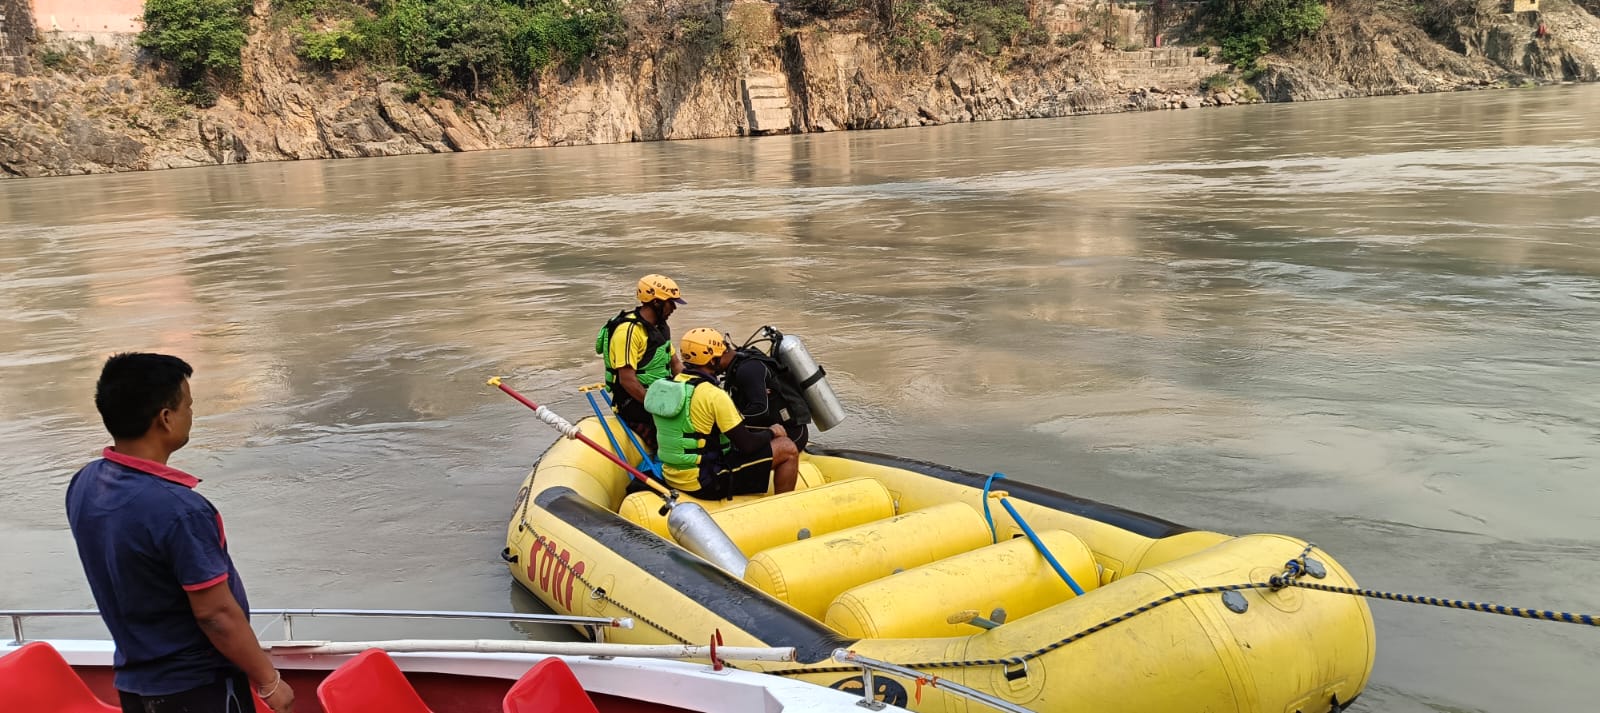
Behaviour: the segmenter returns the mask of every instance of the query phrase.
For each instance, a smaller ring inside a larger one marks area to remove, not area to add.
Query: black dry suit
[[[780,423],[790,430],[810,423],[812,419],[811,411],[793,373],[776,358],[756,347],[747,345],[736,350],[734,359],[724,379],[724,386],[744,417],[746,426],[765,428]]]

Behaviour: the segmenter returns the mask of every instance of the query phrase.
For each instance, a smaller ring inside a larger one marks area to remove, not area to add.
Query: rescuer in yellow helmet
[[[734,352],[722,334],[712,328],[695,328],[684,334],[680,344],[684,372],[670,379],[657,380],[650,388],[644,404],[654,420],[658,442],[657,455],[669,486],[688,496],[711,500],[728,498],[736,495],[766,493],[770,485],[776,494],[794,490],[798,474],[799,452],[780,424],[762,428],[748,428],[728,393],[718,385],[718,376],[733,362]]]
[[[678,306],[685,303],[676,282],[664,275],[650,274],[638,280],[636,291],[639,307],[621,312],[604,325],[597,336],[595,349],[604,359],[605,385],[611,397],[612,407],[621,421],[639,435],[648,449],[655,450],[655,430],[653,420],[643,406],[647,388],[657,380],[672,377],[683,370],[673,348],[668,320]]]

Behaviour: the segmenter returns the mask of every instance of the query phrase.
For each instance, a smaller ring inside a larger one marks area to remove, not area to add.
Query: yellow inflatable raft
[[[505,554],[515,579],[558,613],[635,618],[635,628],[609,634],[610,641],[705,644],[719,631],[726,646],[796,646],[802,663],[745,665],[837,688],[861,690],[863,677],[829,659],[835,648],[915,668],[1038,711],[1094,711],[1323,713],[1352,702],[1368,682],[1375,654],[1370,611],[1361,598],[1290,588],[1206,589],[1265,581],[1305,555],[1306,542],[1279,535],[1228,537],[1006,479],[996,485],[1085,594],[1075,595],[1004,508],[991,504],[993,531],[983,515],[985,476],[920,462],[856,452],[824,452],[803,457],[801,486],[793,493],[700,502],[750,560],[742,578],[720,569],[670,540],[659,495],[629,491],[626,472],[579,442],[561,439],[541,457],[517,497]],[[877,698],[919,711],[981,710],[976,703],[902,677],[875,676]],[[1344,569],[1318,549],[1303,561],[1322,584],[1357,586]],[[602,424],[592,417],[578,424],[585,434],[604,443]]]

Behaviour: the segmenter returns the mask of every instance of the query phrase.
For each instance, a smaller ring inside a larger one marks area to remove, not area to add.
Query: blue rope
[[[1001,497],[1000,502],[1020,527],[1036,548],[1077,596],[1081,596],[1086,593],[1065,570],[1032,529],[1005,497]],[[993,481],[1007,477],[1002,473],[996,471],[986,480],[982,494],[984,516],[990,531],[992,543],[997,543],[997,533],[989,505],[991,488]]]
[[[643,446],[631,429],[626,423],[622,423],[619,418],[619,424],[631,443],[641,455],[641,466],[658,481],[666,483],[662,467]],[[608,391],[602,389],[601,394],[609,407],[613,405]]]
[[[982,493],[983,509],[983,513],[991,535],[992,544],[998,544],[996,530],[989,506],[989,496],[993,481],[997,479],[1003,479],[1006,477],[1003,473],[995,472],[986,480]]]
[[[1018,512],[1010,503],[1008,498],[1002,497],[1000,502],[1047,561],[1069,586],[1076,595],[1083,596],[1085,592],[1066,571]]]

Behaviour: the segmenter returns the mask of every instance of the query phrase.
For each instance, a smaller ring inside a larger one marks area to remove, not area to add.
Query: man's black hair
[[[115,439],[134,439],[144,436],[162,409],[176,409],[181,405],[183,381],[193,374],[193,368],[178,357],[160,354],[131,352],[115,354],[107,360],[96,385],[95,404],[106,428]]]

